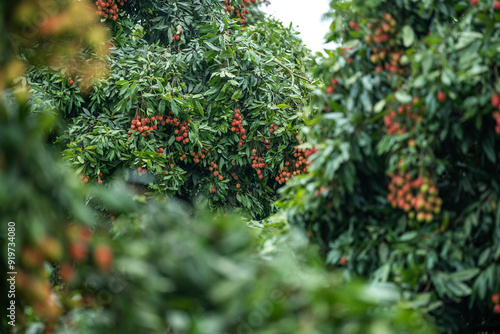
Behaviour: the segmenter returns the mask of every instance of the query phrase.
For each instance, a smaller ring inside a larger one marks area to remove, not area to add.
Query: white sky
[[[300,32],[299,36],[303,41],[306,46],[314,52],[323,52],[323,48],[334,49],[333,42],[326,45],[323,44],[325,40],[324,36],[328,32],[331,21],[322,21],[322,15],[328,11],[329,7],[329,0],[270,0],[271,4],[268,6],[264,5],[260,8],[265,12],[272,15],[286,26],[292,23],[296,31]]]

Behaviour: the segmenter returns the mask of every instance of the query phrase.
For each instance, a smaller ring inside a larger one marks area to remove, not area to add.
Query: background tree
[[[499,36],[494,27],[499,17],[496,3],[472,1],[436,1],[414,2],[402,1],[352,2],[332,1],[332,12],[328,15],[335,20],[328,38],[343,44],[315,69],[315,75],[325,83],[322,93],[317,94],[316,103],[325,111],[307,131],[309,141],[303,146],[320,148],[310,169],[311,174],[296,180],[284,190],[279,219],[303,227],[324,249],[326,262],[335,267],[343,265],[346,274],[363,276],[378,282],[393,282],[419,307],[433,315],[442,333],[478,332],[497,328],[499,308],[498,302],[500,223],[499,205],[498,150],[500,128],[498,124],[499,86],[497,70]]]

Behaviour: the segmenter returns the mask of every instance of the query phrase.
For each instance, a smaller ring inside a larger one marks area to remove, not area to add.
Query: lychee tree
[[[341,285],[337,274],[326,272],[302,242],[301,254],[292,257],[285,244],[281,245],[282,256],[266,261],[258,258],[255,248],[257,237],[243,222],[235,224],[235,217],[227,217],[188,213],[183,206],[172,201],[166,204],[128,193],[129,189],[121,181],[110,188],[82,185],[71,169],[62,164],[50,137],[57,125],[59,111],[53,107],[57,101],[41,103],[42,109],[32,110],[39,101],[31,100],[23,80],[27,65],[40,66],[54,61],[71,46],[93,48],[92,42],[99,46],[106,35],[96,17],[81,1],[46,0],[42,3],[52,9],[56,26],[70,22],[60,37],[55,34],[34,35],[12,50],[1,40],[0,83],[0,210],[1,278],[0,305],[4,311],[0,319],[0,333],[232,333],[243,332],[266,333],[329,333],[333,330],[355,329],[366,333],[384,330],[433,333],[433,328],[415,311],[398,304],[394,289],[369,287],[362,283]],[[35,23],[42,13],[36,2],[24,0],[8,7],[0,4],[6,19],[0,20],[0,25],[7,35],[38,28]],[[113,213],[114,223],[100,220],[95,208],[85,202],[88,196]],[[77,57],[65,63],[64,73],[75,71],[70,65],[82,58]],[[92,83],[92,74],[81,71],[79,80]],[[20,7],[26,16],[16,17]],[[96,55],[86,60],[101,62]],[[91,35],[100,29],[99,40]],[[33,58],[22,57],[21,49]]]
[[[91,86],[83,85],[77,74],[35,69],[30,73],[29,82],[34,93],[33,109],[40,109],[41,105],[50,104],[64,111],[68,126],[65,134],[57,139],[66,145],[65,158],[80,173],[82,182],[94,182],[106,185],[112,178],[125,171],[124,176],[132,182],[145,185],[146,191],[162,196],[175,195],[189,201],[204,197],[212,209],[227,207],[242,208],[255,218],[267,216],[271,211],[276,189],[295,175],[306,172],[308,167],[305,151],[296,147],[300,142],[299,132],[310,112],[304,112],[303,106],[309,104],[310,82],[304,68],[311,55],[292,30],[271,19],[242,26],[240,21],[232,19],[219,1],[199,0],[162,3],[154,1],[130,1],[119,6],[118,14],[113,8],[105,23],[110,25],[114,37],[108,42],[112,52],[108,58],[110,76]]]
[[[414,306],[422,308],[432,315],[443,333],[479,332],[492,330],[498,321],[498,305],[500,242],[500,182],[498,171],[500,132],[498,61],[499,33],[495,27],[500,17],[495,1],[356,1],[332,1],[329,15],[333,20],[328,40],[341,43],[315,70],[315,75],[324,82],[324,90],[316,95],[315,104],[325,110],[306,131],[308,139],[302,148],[315,147],[320,151],[312,156],[311,174],[293,180],[292,184],[283,189],[280,214],[275,218],[304,228],[323,248],[326,262],[334,267],[341,267],[350,275],[359,275],[378,281],[395,283]]]

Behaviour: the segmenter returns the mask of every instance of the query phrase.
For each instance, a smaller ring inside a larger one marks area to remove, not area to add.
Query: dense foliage
[[[328,14],[334,21],[328,38],[343,44],[316,67],[316,76],[325,83],[324,89],[316,95],[316,104],[323,107],[324,112],[308,130],[308,145],[320,148],[310,168],[311,174],[298,178],[283,190],[282,211],[276,219],[304,227],[312,238],[321,244],[328,264],[335,266],[344,265],[347,274],[368,277],[373,281],[394,282],[413,303],[433,315],[443,333],[492,331],[498,322],[498,294],[500,271],[500,184],[497,146],[500,142],[498,61],[500,5],[482,1],[356,1],[332,1],[332,12]]]
[[[15,301],[14,320],[2,316],[0,331],[15,333],[251,333],[388,333],[392,332],[433,333],[432,329],[417,312],[397,301],[401,298],[391,286],[368,286],[360,283],[342,284],[337,273],[326,272],[314,249],[309,249],[301,234],[277,244],[271,260],[264,260],[256,251],[258,239],[255,233],[236,217],[210,216],[191,208],[187,210],[172,200],[165,203],[136,194],[120,180],[104,188],[97,184],[85,185],[60,161],[58,149],[50,144],[60,122],[58,116],[67,112],[67,99],[44,99],[46,92],[33,87],[34,96],[28,96],[24,82],[23,70],[30,67],[30,76],[48,63],[59,62],[58,56],[72,48],[59,70],[73,78],[58,78],[61,86],[74,78],[93,86],[96,71],[77,71],[86,67],[75,67],[88,44],[78,44],[87,36],[83,16],[92,13],[82,2],[43,1],[53,10],[54,22],[77,22],[60,35],[48,33],[25,41],[21,48],[11,50],[0,43],[5,54],[0,63],[4,71],[0,71],[0,174],[1,244],[15,243],[14,249],[2,250],[0,278],[6,283],[6,272],[15,271],[15,289],[3,283],[0,293],[0,305],[4,311]],[[29,0],[25,0],[1,13],[11,19],[21,9],[37,18],[42,11]],[[2,20],[2,28],[9,34],[15,34],[30,26],[25,22]],[[101,62],[96,51],[82,62]],[[112,218],[103,219],[96,206],[112,213]],[[106,41],[105,33],[92,41],[99,47]],[[13,225],[5,222],[15,222],[15,236],[11,236]],[[299,246],[299,256],[289,252]],[[7,290],[16,294],[8,298]]]
[[[293,175],[280,175],[285,164],[295,166],[290,172],[304,173],[308,164],[294,147],[300,143],[298,135],[304,119],[303,106],[309,103],[309,92],[303,64],[309,59],[309,52],[290,28],[284,28],[278,21],[266,20],[244,28],[236,21],[231,20],[219,1],[199,0],[162,3],[144,1],[124,3],[119,12],[118,19],[110,23],[113,33],[109,58],[110,76],[89,87],[81,87],[79,75],[69,76],[53,69],[31,68],[29,81],[34,92],[32,110],[38,110],[48,103],[63,111],[69,126],[60,140],[66,144],[65,159],[75,167],[84,182],[94,182],[106,185],[112,178],[125,172],[125,177],[132,182],[144,185],[161,197],[175,195],[189,201],[202,197],[207,198],[211,209],[242,207],[254,217],[269,216],[276,189]]]
[[[335,327],[341,333],[375,333],[389,328],[397,332],[405,330],[411,333],[432,332],[432,328],[417,313],[401,304],[396,290],[389,286],[368,286],[360,283],[341,285],[339,274],[326,272],[315,255],[318,251],[308,248],[301,235],[275,245],[281,249],[271,260],[258,259],[256,234],[236,217],[212,217],[202,214],[190,217],[181,203],[146,202],[142,196],[137,197],[123,184],[116,184],[112,189],[84,188],[69,170],[53,157],[53,152],[47,148],[47,130],[53,126],[54,117],[41,113],[32,117],[24,104],[18,105],[8,91],[4,91],[0,112],[0,162],[0,180],[4,185],[0,194],[3,220],[16,222],[14,241],[2,233],[2,242],[15,242],[16,256],[12,264],[6,261],[7,256],[2,257],[2,279],[12,278],[5,273],[15,270],[15,299],[8,298],[7,289],[2,289],[1,304],[6,310],[12,300],[16,302],[14,320],[2,317],[2,326],[14,333],[34,331],[48,333],[165,333],[251,333],[328,333]],[[97,213],[85,205],[84,195],[91,195],[115,215],[113,225],[97,219]],[[290,244],[302,254],[299,258],[292,256]],[[8,325],[12,320],[16,327]]]

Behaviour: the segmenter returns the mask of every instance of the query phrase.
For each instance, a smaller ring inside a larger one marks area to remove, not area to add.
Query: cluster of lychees
[[[387,133],[391,135],[395,133],[402,134],[406,132],[408,127],[412,127],[414,124],[422,121],[422,112],[425,111],[425,106],[421,104],[419,99],[416,97],[414,97],[412,103],[407,104],[398,106],[397,111],[395,110],[390,111],[387,115],[384,116],[384,123],[387,129]]]
[[[279,128],[278,125],[272,124],[270,124],[270,133],[272,133]]]
[[[270,140],[268,139],[261,138],[260,141],[264,144],[265,144],[266,149],[269,150],[270,148]]]
[[[167,169],[164,171],[164,175],[168,175],[170,171],[171,170],[175,168],[175,164],[171,163],[170,165],[167,165]]]
[[[164,149],[162,148],[155,148],[155,152],[159,154],[159,155],[163,155],[162,154],[164,151]]]
[[[209,152],[207,151],[211,148],[209,147],[203,147],[200,153],[192,152],[191,155],[193,157],[193,161],[196,163],[199,163],[200,159],[205,159],[206,155],[205,154]]]
[[[495,293],[495,294],[492,295],[491,299],[494,304],[495,304],[493,309],[495,313],[500,314],[500,300],[499,295]]]
[[[247,21],[246,20],[245,14],[249,13],[248,9],[245,9],[245,6],[249,6],[251,2],[256,4],[256,0],[226,0],[224,1],[223,2],[224,6],[224,10],[226,10],[230,15],[235,14],[235,16],[241,19],[240,23],[243,24]]]
[[[336,88],[334,87],[338,85],[338,80],[334,78],[332,78],[331,81],[331,85],[327,87],[326,92],[329,94],[333,94],[335,89]]]
[[[493,2],[492,6],[495,11],[499,11],[500,9],[500,1],[496,0],[494,1]],[[470,0],[471,5],[476,6],[479,4],[479,0]]]
[[[85,176],[82,174],[80,176],[81,183],[87,183],[89,179],[89,176],[87,175]],[[82,173],[84,173],[85,172],[85,168],[83,168]]]
[[[140,176],[147,173],[147,169],[145,168],[139,167],[137,169],[139,177]]]
[[[214,176],[218,177],[219,180],[223,180],[223,176],[221,175],[217,169],[218,169],[218,165],[214,162],[212,161],[210,164],[209,170],[212,171]]]
[[[64,283],[69,283],[75,279],[74,262],[82,263],[90,259],[101,271],[109,272],[112,268],[113,254],[110,247],[103,242],[95,243],[91,248],[92,232],[86,227],[71,225],[65,230],[67,244],[62,243],[54,237],[46,235],[40,236],[35,240],[21,249],[19,266],[15,268],[16,273],[16,286],[19,292],[31,306],[36,314],[46,319],[50,322],[56,320],[63,311],[62,305],[69,305],[73,304],[68,300],[64,299],[69,296],[54,294],[51,288],[50,277],[45,274],[44,265],[49,262],[58,264],[58,276]],[[93,257],[88,257],[90,252]],[[70,258],[65,258],[67,253]]]
[[[151,132],[157,130],[159,125],[163,126],[167,124],[177,127],[174,131],[175,136],[175,140],[184,144],[189,143],[188,132],[189,128],[189,124],[191,120],[182,122],[172,115],[172,112],[170,112],[171,115],[165,117],[160,115],[148,117],[141,118],[141,116],[137,116],[137,119],[132,119],[130,129],[127,134],[132,135],[128,138],[131,139],[134,133],[140,133],[144,137],[149,136]]]
[[[217,170],[218,166],[215,162],[211,161],[210,164],[209,170],[212,171]]]
[[[498,111],[494,111],[492,114],[492,115],[496,122],[495,130],[497,134],[500,134],[500,112]],[[492,105],[495,109],[499,109],[500,105],[500,95],[496,93],[495,92],[492,96],[491,101]]]
[[[84,227],[70,226],[67,232],[70,242],[69,253],[74,261],[78,262],[82,262],[86,261],[88,257],[89,245],[92,233],[88,228]],[[94,261],[102,271],[109,271],[111,267],[113,255],[111,249],[106,244],[99,244],[93,249]]]
[[[190,120],[189,122],[185,121],[182,124],[177,118],[173,118],[170,116],[166,118],[166,123],[171,125],[175,127],[177,127],[178,128],[174,130],[174,134],[176,135],[175,139],[177,142],[181,142],[185,144],[189,143],[188,133]]]
[[[99,0],[95,2],[97,9],[96,13],[106,18],[108,18],[116,21],[118,17],[118,13],[119,11],[118,6],[115,2],[115,0]],[[124,1],[116,1],[119,5],[123,6],[126,1],[127,3],[127,0],[122,0]]]
[[[385,70],[393,74],[403,74],[410,69],[406,64],[401,64],[402,57],[404,52],[401,50],[395,50],[397,37],[396,25],[396,21],[389,13],[385,13],[381,22],[373,22],[367,23],[367,27],[370,32],[369,34],[365,35],[365,41],[368,45],[372,46],[370,59],[372,63],[377,64],[375,71],[379,73]],[[349,23],[350,28],[357,31],[361,28],[359,24],[353,21]]]
[[[231,174],[236,181],[238,180],[238,175],[234,173]],[[241,185],[240,183],[237,183],[236,186],[238,189],[242,186]]]
[[[243,140],[247,139],[246,138],[246,134],[245,136],[244,134],[246,131],[244,127],[242,125],[243,117],[242,117],[239,109],[236,109],[234,113],[234,117],[231,124],[231,131],[236,133],[237,134],[241,135],[240,140],[238,146],[242,146]]]
[[[301,174],[307,173],[309,165],[313,162],[307,159],[313,154],[317,152],[317,149],[313,148],[309,149],[302,149],[295,145],[296,152],[293,154],[295,158],[290,161],[286,161],[284,166],[279,170],[279,175],[275,177],[279,184],[287,183],[293,176]],[[304,143],[301,140],[299,143],[300,144]]]
[[[81,174],[80,177],[81,183],[88,183],[89,179],[89,175],[83,176],[85,175]],[[103,182],[101,178],[103,174],[101,171],[98,175],[98,183],[100,184],[104,183]],[[83,168],[82,173],[86,170],[85,169],[85,168]]]
[[[433,214],[437,214],[441,211],[442,199],[438,197],[438,191],[433,180],[427,177],[422,177],[412,178],[411,173],[407,172],[404,175],[400,172],[388,175],[392,178],[388,186],[389,192],[387,196],[388,200],[394,208],[398,207],[408,213],[408,216],[412,219],[416,217],[417,221],[421,222],[425,221],[429,222],[433,220]]]
[[[345,48],[346,47],[342,47],[338,49],[340,50],[340,51],[343,56],[346,57],[346,62],[348,63],[352,63],[353,59],[351,50],[353,50],[353,47],[349,47]]]
[[[263,158],[255,155],[253,155],[250,157],[252,160],[252,168],[255,169],[258,175],[259,179],[263,179],[262,170],[263,169],[268,167],[268,165],[264,163],[263,162]],[[254,149],[252,151],[253,154],[256,154],[258,150]]]
[[[163,121],[163,116],[159,116],[145,117],[141,118],[141,116],[137,116],[137,119],[132,119],[130,129],[127,133],[131,136],[135,133],[140,133],[144,137],[145,137],[151,134],[151,131],[157,130],[157,125]]]

